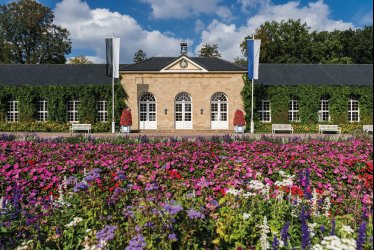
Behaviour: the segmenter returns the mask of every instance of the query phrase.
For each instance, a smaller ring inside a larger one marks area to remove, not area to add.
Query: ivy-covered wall
[[[19,114],[19,122],[31,122],[36,120],[38,108],[38,101],[43,100],[48,100],[48,121],[59,123],[67,123],[67,102],[71,100],[80,100],[78,109],[79,119],[80,123],[90,123],[92,124],[97,122],[97,110],[96,101],[103,100],[107,101],[108,107],[108,120],[110,123],[112,115],[112,85],[91,85],[47,86],[0,86],[0,122],[6,121],[7,103],[10,100],[18,100]],[[115,85],[115,118],[117,124],[120,118],[121,113],[125,106],[126,93],[118,81]]]
[[[351,96],[357,97],[359,101],[360,119],[359,124],[373,124],[373,86],[321,86],[302,84],[295,86],[267,86],[255,84],[254,93],[254,120],[258,128],[262,126],[259,121],[258,113],[259,101],[265,99],[270,100],[271,116],[271,123],[290,123],[288,119],[288,107],[291,97],[296,97],[299,101],[299,110],[300,122],[297,124],[318,124],[318,113],[320,100],[322,96],[327,96],[329,100],[329,111],[331,119],[329,123],[334,124],[345,124],[350,123],[348,120],[348,101]],[[251,108],[251,83],[246,74],[242,76],[245,84],[241,94],[242,94],[247,124],[250,124]]]

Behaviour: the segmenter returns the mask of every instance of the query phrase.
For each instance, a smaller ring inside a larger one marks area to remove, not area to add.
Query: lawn
[[[362,139],[351,139],[343,141],[293,139],[286,141],[267,139],[256,141],[245,140],[211,139],[160,140],[154,143],[148,140],[130,141],[124,144],[94,141],[70,143],[58,141],[11,141],[4,137],[0,142],[0,249],[113,249],[322,249],[373,249],[373,187],[373,141]]]

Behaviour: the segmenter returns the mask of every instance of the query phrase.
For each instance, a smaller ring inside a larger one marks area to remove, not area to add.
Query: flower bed
[[[256,248],[265,249],[323,249],[333,244],[344,249],[369,249],[373,247],[372,206],[373,189],[372,142],[363,140],[353,140],[338,142],[310,140],[290,142],[284,144],[266,141],[219,143],[201,140],[178,142],[138,143],[124,145],[81,143],[73,144],[65,143],[0,141],[0,195],[1,199],[0,232],[0,248],[13,249],[17,246],[21,249],[49,248],[56,249],[250,249]]]

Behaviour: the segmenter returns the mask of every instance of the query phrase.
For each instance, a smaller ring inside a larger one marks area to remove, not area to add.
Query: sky
[[[180,52],[180,42],[188,42],[188,56],[197,56],[202,45],[208,43],[217,44],[223,59],[231,61],[237,57],[243,57],[239,46],[245,37],[253,34],[260,25],[267,21],[278,21],[291,19],[299,19],[313,30],[322,31],[343,30],[360,28],[373,23],[373,0],[301,0],[297,1],[281,0],[36,0],[40,3],[51,8],[55,15],[55,23],[69,30],[72,43],[72,53],[67,58],[82,55],[86,56],[95,63],[105,63],[105,38],[113,35],[120,38],[120,63],[132,63],[135,52],[140,48],[146,53],[148,58],[154,56],[178,56]],[[14,0],[0,0],[0,4],[6,4]]]

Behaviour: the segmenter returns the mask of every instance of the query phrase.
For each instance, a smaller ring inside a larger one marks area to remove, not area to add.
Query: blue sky
[[[135,52],[139,49],[143,49],[148,57],[155,56],[177,56],[179,52],[179,44],[182,40],[188,43],[190,56],[196,56],[202,45],[206,43],[216,43],[224,59],[232,60],[236,57],[242,57],[239,45],[246,35],[250,35],[265,21],[280,20],[289,18],[300,19],[308,24],[312,30],[340,30],[360,28],[366,25],[372,25],[373,15],[373,4],[371,0],[302,0],[296,1],[276,0],[138,0],[37,0],[42,4],[51,8],[56,15],[54,22],[70,30],[73,50],[68,57],[83,55],[87,56],[96,63],[103,63],[105,56],[104,38],[113,35],[121,38],[121,52],[120,59],[121,63],[131,63]],[[1,5],[12,0],[0,0]]]

